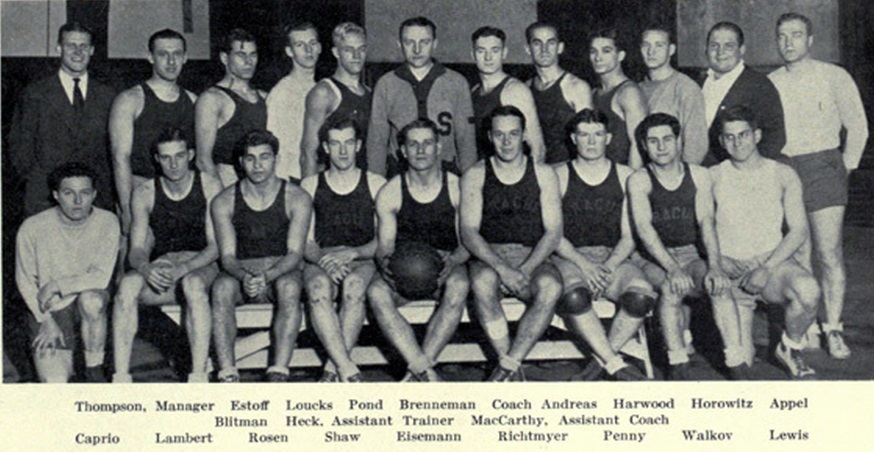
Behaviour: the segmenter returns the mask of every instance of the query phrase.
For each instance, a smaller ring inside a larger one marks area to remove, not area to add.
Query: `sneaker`
[[[649,379],[635,366],[631,365],[626,365],[618,370],[613,374],[608,377],[614,381],[645,381]]]
[[[271,383],[284,383],[289,381],[289,375],[279,372],[272,371],[266,373],[265,377],[265,381]]]
[[[688,362],[678,364],[674,365],[670,365],[669,372],[669,379],[673,381],[692,381],[691,370],[691,364]]]
[[[494,370],[490,376],[486,381],[491,382],[521,382],[525,381],[523,372],[522,372],[521,368],[516,371],[511,371],[500,366],[497,366]]]
[[[320,383],[335,383],[340,381],[340,378],[338,374],[333,372],[328,371],[324,371],[318,381]]]
[[[99,366],[87,367],[85,369],[85,381],[89,383],[104,383],[108,382],[106,377],[102,365],[97,365]]]
[[[851,351],[845,342],[841,331],[832,330],[827,334],[827,341],[828,351],[832,358],[841,360],[849,358],[851,354]]]
[[[805,363],[802,352],[798,350],[791,349],[781,342],[777,347],[775,351],[775,356],[777,360],[789,373],[792,379],[799,380],[809,380],[816,379],[816,372]]]
[[[728,367],[728,371],[730,379],[735,381],[748,380],[752,379],[750,374],[751,368],[747,363],[743,363],[737,366]]]
[[[228,374],[223,377],[219,378],[218,381],[220,383],[239,383],[240,381],[240,375],[238,374]]]
[[[597,381],[602,379],[606,373],[604,369],[597,360],[593,358],[589,362],[580,373],[571,377],[570,381]]]
[[[360,372],[350,376],[345,379],[345,382],[352,383],[360,383],[364,381],[363,378],[362,374]]]
[[[413,373],[412,371],[408,370],[404,377],[399,382],[438,382],[443,380],[433,368],[429,368],[419,373]]]

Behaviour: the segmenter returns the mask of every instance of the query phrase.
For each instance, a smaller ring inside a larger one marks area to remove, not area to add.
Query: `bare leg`
[[[368,288],[367,296],[381,330],[389,341],[405,359],[410,370],[414,373],[422,373],[431,367],[431,362],[419,346],[416,340],[412,327],[399,313],[394,293],[381,276],[375,276]]]
[[[211,289],[213,306],[212,311],[214,345],[220,371],[226,371],[236,375],[234,349],[237,332],[235,310],[236,302],[241,299],[240,284],[238,280],[231,276],[223,273],[218,276]]]
[[[375,266],[370,262],[358,266],[343,280],[342,295],[342,301],[340,305],[339,320],[345,347],[348,357],[357,343],[366,315],[366,291],[375,271]],[[354,375],[358,370],[356,365],[354,372],[348,375]]]
[[[812,237],[815,267],[819,272],[819,280],[822,290],[823,300],[825,307],[826,327],[837,327],[840,323],[844,302],[846,287],[846,273],[843,254],[843,241],[842,232],[845,208],[844,206],[832,206],[809,214]]]
[[[192,375],[201,375],[206,374],[212,324],[209,294],[210,287],[217,273],[217,267],[211,266],[201,268],[184,276],[181,282],[183,293],[185,297],[187,314],[186,321],[186,329],[192,356]]]
[[[130,364],[133,342],[138,329],[138,307],[140,294],[146,286],[144,278],[138,273],[132,272],[125,276],[120,283],[113,305],[113,333],[114,355],[114,365],[116,376],[122,376],[122,380],[129,380]]]
[[[533,300],[526,310],[519,322],[516,336],[507,355],[512,359],[520,363],[522,362],[536,343],[542,336],[551,321],[555,311],[555,307],[562,290],[561,278],[556,269],[550,264],[543,264],[534,273],[531,279],[532,296]]]
[[[301,323],[300,297],[301,293],[301,278],[299,272],[295,271],[278,278],[274,283],[277,297],[276,313],[272,330],[273,334],[274,354],[274,368],[287,369],[290,362]]]
[[[478,262],[473,262],[470,266],[471,289],[474,296],[474,305],[482,327],[491,345],[499,356],[507,354],[510,349],[509,329],[507,321],[500,303],[500,279],[497,273],[485,264]]]
[[[432,363],[436,362],[441,352],[457,329],[464,311],[465,305],[470,289],[470,283],[466,266],[460,265],[455,268],[446,281],[442,299],[429,322],[422,348],[427,357]]]
[[[109,298],[108,292],[104,290],[92,291],[81,292],[77,300],[82,320],[81,330],[85,351],[86,367],[95,367],[103,365],[107,328],[107,319],[106,310]]]

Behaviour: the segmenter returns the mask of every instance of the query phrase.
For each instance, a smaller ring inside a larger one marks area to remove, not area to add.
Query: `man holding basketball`
[[[491,128],[489,134],[495,154],[476,163],[462,178],[461,234],[465,245],[477,259],[470,266],[473,293],[478,316],[489,341],[499,356],[499,363],[488,380],[501,382],[525,380],[520,367],[522,362],[549,325],[562,289],[561,274],[547,259],[554,252],[562,237],[561,203],[556,175],[551,167],[538,163],[523,151],[525,136],[525,115],[514,106],[502,106],[493,110],[490,120]],[[501,305],[502,294],[514,296],[529,304],[519,323],[516,336],[510,340],[508,324]]]
[[[456,330],[461,320],[470,286],[465,264],[470,254],[460,243],[457,229],[460,198],[459,178],[441,166],[441,147],[437,125],[429,119],[418,119],[406,125],[398,134],[402,155],[409,167],[404,172],[390,180],[380,191],[376,201],[378,220],[378,242],[376,254],[382,273],[374,278],[366,293],[381,330],[409,364],[404,381],[439,381],[440,377],[433,367],[441,352]],[[443,268],[438,279],[438,289],[434,296],[439,298],[440,302],[428,325],[425,338],[421,346],[417,343],[412,327],[399,313],[398,307],[407,302],[394,288],[389,265],[396,248],[406,242],[424,242],[438,252],[443,260]]]

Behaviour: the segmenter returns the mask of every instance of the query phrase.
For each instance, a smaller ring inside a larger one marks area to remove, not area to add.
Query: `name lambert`
[[[203,443],[213,443],[213,437],[212,433],[196,435],[194,435],[187,432],[183,435],[163,435],[160,433],[155,433],[156,437],[155,442],[159,444],[180,444]]]

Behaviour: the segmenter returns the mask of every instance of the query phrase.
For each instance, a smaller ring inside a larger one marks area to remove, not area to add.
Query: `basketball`
[[[407,242],[398,244],[395,251],[390,260],[389,269],[392,273],[397,292],[406,299],[414,300],[431,298],[438,287],[437,280],[443,266],[442,259],[436,250],[429,245],[422,242]]]

